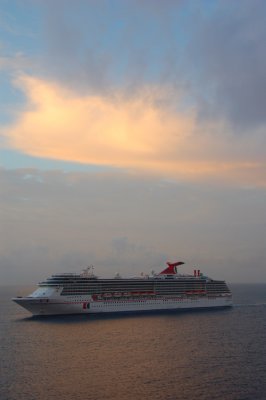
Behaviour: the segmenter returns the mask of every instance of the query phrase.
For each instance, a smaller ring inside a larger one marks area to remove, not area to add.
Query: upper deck
[[[190,294],[194,293],[203,294],[209,293],[218,294],[226,293],[230,294],[230,291],[224,281],[213,280],[199,273],[192,275],[183,275],[176,272],[171,274],[165,273],[147,275],[143,275],[139,277],[123,278],[117,275],[113,278],[100,278],[87,271],[80,274],[72,273],[57,274],[53,275],[45,281],[40,283],[39,286],[52,287],[50,286],[63,288],[61,295],[68,295],[98,294],[109,293],[153,293],[156,295],[162,295],[166,296]]]

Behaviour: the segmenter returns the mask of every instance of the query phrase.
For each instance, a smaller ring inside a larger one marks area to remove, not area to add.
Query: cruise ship
[[[36,316],[49,315],[106,313],[156,311],[203,308],[232,307],[232,294],[225,281],[211,279],[195,268],[192,275],[180,274],[177,269],[183,262],[168,263],[166,268],[158,274],[152,271],[151,275],[143,275],[139,277],[123,278],[118,274],[112,279],[105,279],[97,277],[92,266],[87,268],[80,273],[63,273],[53,275],[39,284],[37,289],[27,297],[16,297],[12,300]]]

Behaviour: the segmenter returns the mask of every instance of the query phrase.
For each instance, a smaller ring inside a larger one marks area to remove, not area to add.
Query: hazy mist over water
[[[16,287],[1,287],[0,317],[1,375],[0,400],[41,400],[60,399],[64,400],[85,399],[98,400],[111,399],[206,400],[264,400],[266,391],[266,374],[265,370],[266,358],[266,284],[256,285],[231,285],[235,305],[232,309],[167,313],[102,316],[69,316],[46,318],[32,318],[28,312],[11,302],[11,297],[27,289]]]

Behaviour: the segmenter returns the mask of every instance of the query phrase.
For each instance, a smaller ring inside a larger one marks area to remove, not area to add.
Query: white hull
[[[232,300],[231,296],[207,297],[197,297],[191,298],[187,297],[151,299],[147,300],[118,300],[94,301],[90,298],[83,298],[77,299],[77,296],[73,299],[56,296],[55,298],[41,298],[33,297],[15,298],[12,300],[26,309],[36,316],[45,315],[81,314],[99,314],[106,313],[129,312],[159,311],[206,308],[228,307],[232,306]]]

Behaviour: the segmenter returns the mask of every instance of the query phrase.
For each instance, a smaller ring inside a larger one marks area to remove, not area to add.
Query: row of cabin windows
[[[107,292],[120,291],[125,291],[123,292],[132,291],[144,291],[165,290],[174,290],[187,289],[198,290],[205,289],[207,285],[170,285],[158,285],[152,287],[136,286],[125,286],[106,288],[103,286],[96,287],[86,286],[69,285],[65,285],[64,288],[65,290],[69,289],[78,290],[87,290]],[[225,286],[212,286],[209,288],[228,288]]]
[[[115,284],[111,283],[109,284],[99,283],[95,284],[76,282],[59,282],[55,283],[56,285],[71,286],[87,287],[94,288],[104,288],[109,289],[125,287],[126,288],[145,288],[145,290],[150,290],[155,287],[184,287],[182,286],[200,287],[205,286],[207,282],[201,282],[197,281],[193,282],[189,281],[190,282],[167,282],[161,281],[163,282],[155,282],[148,284],[144,283],[128,282],[129,283],[123,282],[119,282],[119,284]],[[227,286],[221,283],[213,284],[207,284],[207,285],[212,286]],[[45,286],[45,282],[43,282],[41,286]],[[47,283],[48,287],[52,283]]]

